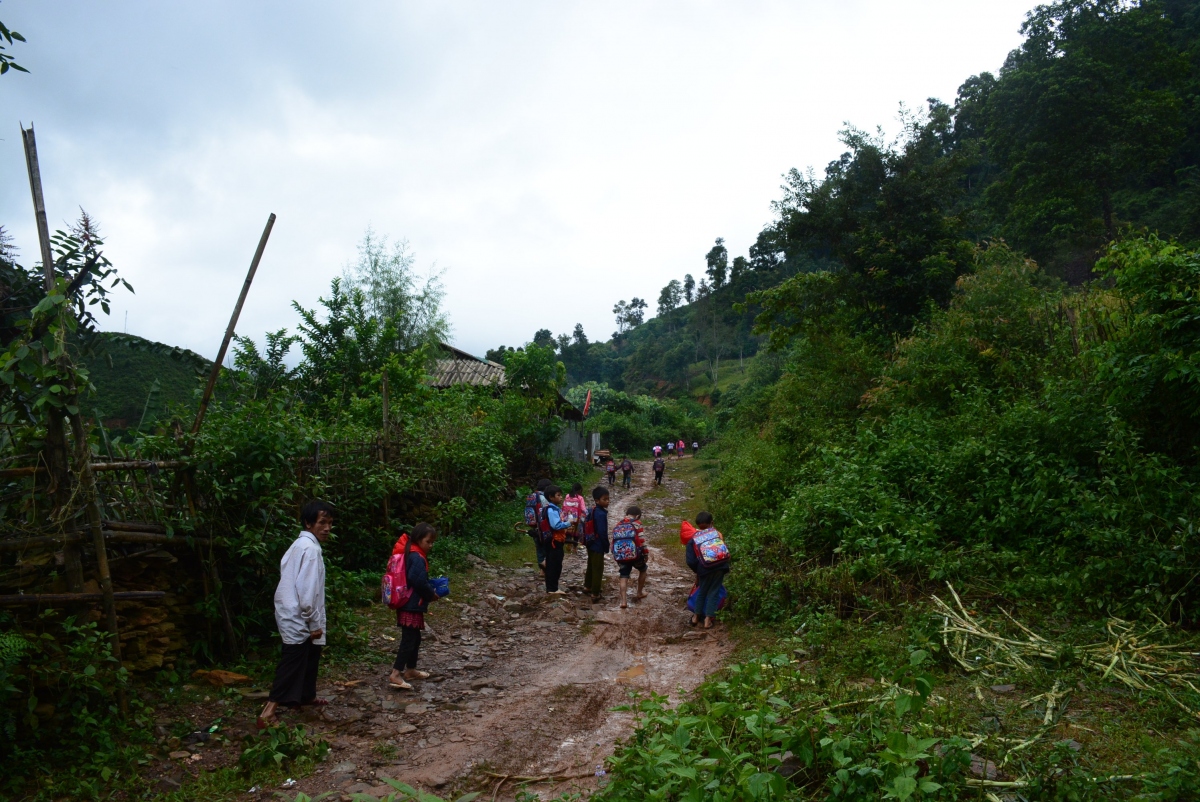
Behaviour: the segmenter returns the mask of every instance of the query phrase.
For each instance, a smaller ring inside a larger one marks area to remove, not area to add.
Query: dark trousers
[[[699,617],[715,617],[719,600],[719,591],[722,586],[726,571],[717,571],[698,578],[698,590],[695,605],[695,614]]]
[[[407,669],[415,669],[416,667],[421,639],[421,630],[415,627],[401,626],[401,637],[397,654],[393,666],[396,671],[403,671]]]
[[[622,481],[624,487],[631,487],[631,473],[627,472],[623,472],[623,476]]]
[[[615,484],[615,473],[608,473],[607,476],[609,485],[612,486]]]
[[[304,703],[310,702],[316,698],[316,682],[322,646],[314,644],[311,638],[300,644],[284,644],[268,700],[287,707],[294,707]]]
[[[562,573],[564,553],[563,544],[558,543],[545,544],[545,585],[547,592],[557,591],[559,587],[559,581]]]
[[[600,596],[602,592],[602,583],[605,558],[605,553],[587,551],[587,565],[585,574],[584,587],[585,592],[593,596]]]
[[[661,485],[663,477],[663,471],[655,471],[655,480],[656,484],[660,484]]]
[[[540,534],[537,529],[532,529],[530,532],[530,537],[534,540],[535,546],[537,564],[541,566],[545,563],[545,549]]]

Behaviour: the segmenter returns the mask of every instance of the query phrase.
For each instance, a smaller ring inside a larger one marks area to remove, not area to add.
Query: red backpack
[[[407,563],[406,559],[410,547],[406,544],[405,551],[400,554],[395,554],[390,557],[381,581],[381,593],[383,603],[393,610],[399,610],[408,602],[412,594],[412,589],[407,582]]]

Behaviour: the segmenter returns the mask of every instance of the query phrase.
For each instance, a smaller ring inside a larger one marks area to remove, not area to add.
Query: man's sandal
[[[400,690],[413,690],[413,686],[403,680],[397,681],[388,680],[388,685],[390,688]]]

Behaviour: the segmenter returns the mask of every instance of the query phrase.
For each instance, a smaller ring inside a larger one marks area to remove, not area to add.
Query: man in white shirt
[[[275,714],[278,706],[292,707],[321,703],[316,696],[316,677],[322,649],[326,642],[325,569],[321,544],[329,540],[334,510],[327,502],[314,500],[306,503],[301,512],[301,519],[304,529],[283,556],[280,566],[280,579],[274,598],[275,616],[282,643],[282,652],[268,701],[258,720],[259,729],[279,724]]]

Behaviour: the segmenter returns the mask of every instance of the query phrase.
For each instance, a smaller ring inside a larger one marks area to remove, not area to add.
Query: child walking
[[[691,620],[693,627],[703,621],[705,630],[714,626],[724,580],[730,569],[730,555],[722,536],[713,526],[713,516],[705,510],[696,515],[696,531],[686,548],[687,565],[697,574],[697,591],[694,613]]]
[[[567,533],[567,537],[564,545],[574,553],[583,534],[583,528],[588,512],[588,508],[586,500],[582,493],[582,485],[574,482],[570,493],[566,495],[562,505],[562,514],[564,519],[570,522],[571,526]]]
[[[627,608],[627,590],[632,571],[636,568],[639,574],[635,602],[645,598],[644,588],[649,554],[644,538],[644,529],[640,521],[643,512],[635,505],[629,507],[623,520],[615,526],[612,533],[612,550],[614,558],[618,565],[621,608]]]
[[[661,456],[657,456],[653,463],[653,470],[656,485],[661,485],[665,468],[665,461]]]
[[[622,486],[627,489],[631,487],[631,477],[634,470],[634,466],[631,460],[627,456],[625,456],[621,465],[622,477]]]
[[[566,532],[570,525],[563,518],[561,508],[565,496],[557,485],[550,485],[545,489],[546,506],[542,513],[548,526],[544,541],[545,557],[545,587],[548,594],[565,595],[565,591],[560,590],[559,583],[562,572]]]
[[[607,508],[610,502],[610,494],[607,488],[598,485],[592,492],[594,503],[590,516],[593,532],[585,541],[585,547],[587,551],[587,565],[584,582],[584,592],[591,596],[593,603],[600,602],[602,595],[602,582],[605,556],[609,549]]]
[[[406,582],[413,593],[404,606],[397,610],[397,625],[401,630],[401,638],[394,664],[388,679],[389,688],[402,690],[412,690],[409,680],[429,678],[429,673],[416,668],[424,623],[424,616],[429,604],[439,598],[428,577],[428,554],[437,536],[436,528],[430,524],[422,522],[415,526],[411,534],[403,534],[393,547],[393,554],[404,554]]]
[[[300,515],[303,530],[285,553],[280,564],[280,578],[274,597],[275,616],[282,643],[282,651],[268,700],[257,721],[258,729],[279,725],[276,711],[279,704],[289,708],[305,705],[321,705],[327,703],[316,696],[316,682],[320,657],[326,641],[325,578],[322,544],[328,541],[333,520],[334,508],[324,501],[314,500],[305,504]]]
[[[614,486],[615,482],[616,467],[613,460],[610,458],[606,464],[606,473],[609,486]]]

